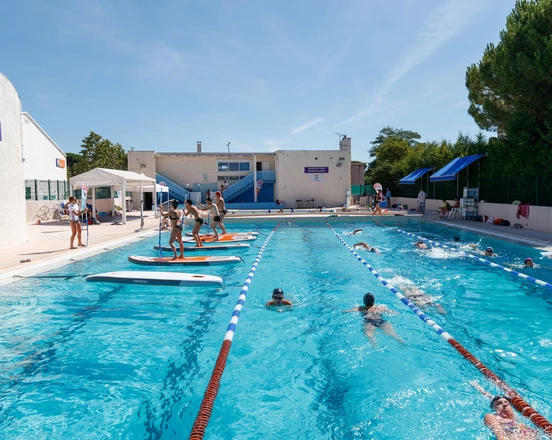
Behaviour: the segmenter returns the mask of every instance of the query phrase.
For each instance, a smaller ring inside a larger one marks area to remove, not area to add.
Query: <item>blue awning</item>
[[[455,159],[439,170],[429,178],[431,182],[442,181],[450,181],[455,180],[456,174],[469,165],[475,161],[486,155],[485,153],[462,157]]]
[[[429,168],[421,168],[415,171],[403,178],[398,182],[401,184],[407,184],[411,185],[415,184],[415,181],[422,176],[435,168],[431,167],[427,167]]]

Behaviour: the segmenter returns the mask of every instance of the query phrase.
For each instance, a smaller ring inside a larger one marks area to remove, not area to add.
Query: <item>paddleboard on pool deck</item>
[[[147,265],[169,266],[194,265],[205,265],[224,264],[239,263],[242,259],[236,256],[203,256],[185,257],[182,259],[174,259],[171,257],[164,257],[160,258],[158,257],[136,256],[129,256],[128,261],[138,264]]]
[[[219,236],[219,240],[215,240],[215,236],[207,236],[206,238],[202,238],[202,243],[231,243],[247,241],[253,241],[258,237],[254,236],[241,235],[237,235],[231,236],[227,235],[225,236]],[[195,243],[195,239],[192,237],[184,237],[183,240],[184,243]]]
[[[216,276],[176,272],[158,272],[136,271],[118,271],[114,272],[110,272],[93,275],[86,277],[86,282],[104,282],[143,285],[156,285],[181,287],[185,286],[212,285],[221,286],[223,282],[221,278]]]
[[[227,234],[219,234],[219,237],[226,237],[234,235],[259,235],[259,233],[254,231],[249,231],[251,232],[230,232]],[[202,239],[206,237],[211,237],[214,235],[212,234],[199,234],[199,235]],[[193,234],[190,232],[186,232],[186,237],[191,237]]]
[[[250,245],[245,243],[237,243],[235,244],[207,244],[203,247],[189,246],[185,246],[184,249],[185,252],[194,251],[200,251],[223,250],[231,250],[229,249],[235,250],[246,249],[250,247]],[[172,252],[171,248],[167,246],[162,246],[161,249],[164,252]],[[159,246],[154,246],[154,250],[159,250]],[[180,246],[176,245],[177,252],[179,251],[179,247]]]

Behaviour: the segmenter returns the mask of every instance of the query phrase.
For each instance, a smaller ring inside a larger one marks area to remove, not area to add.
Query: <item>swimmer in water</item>
[[[428,249],[428,247],[426,243],[422,240],[417,241],[419,242],[414,243],[414,246],[420,249]]]
[[[534,263],[532,259],[530,258],[526,258],[524,261],[524,268],[534,268]]]
[[[367,243],[363,242],[359,242],[353,245],[353,247],[356,249],[362,249],[366,250],[370,252],[374,252],[380,254],[380,251],[377,249],[368,245]]]
[[[293,304],[288,300],[284,299],[284,293],[282,289],[280,288],[275,288],[273,291],[272,296],[272,300],[266,303],[267,308],[268,307],[273,306],[292,306]]]
[[[422,291],[415,287],[399,286],[399,289],[406,293],[403,295],[412,302],[419,307],[433,307],[437,308],[438,313],[443,314],[447,314],[447,313],[440,304],[436,303],[432,297],[422,292]]]
[[[361,232],[363,232],[363,229],[361,228],[357,229],[354,230],[354,231],[349,234],[351,235],[355,235]]]
[[[541,438],[537,430],[522,423],[516,420],[516,414],[511,405],[510,397],[498,395],[494,396],[486,391],[474,381],[469,383],[483,394],[491,399],[490,406],[494,413],[489,413],[484,416],[484,422],[493,432],[497,439],[511,440],[518,439],[537,439]]]
[[[364,332],[374,347],[378,344],[375,335],[376,328],[380,328],[383,332],[392,337],[402,344],[405,343],[395,332],[391,323],[387,322],[382,316],[384,314],[396,314],[383,305],[374,305],[375,301],[374,295],[370,293],[366,293],[363,298],[364,305],[355,307],[345,311],[348,312],[359,312],[363,314],[364,320]]]

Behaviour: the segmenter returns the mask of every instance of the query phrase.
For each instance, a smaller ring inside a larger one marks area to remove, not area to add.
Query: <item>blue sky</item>
[[[466,67],[479,61],[488,42],[496,42],[515,0],[377,0],[227,1],[115,0],[58,1],[18,0],[3,5],[0,23],[0,37],[3,42],[0,71],[12,81],[21,96],[23,106],[65,152],[79,152],[82,138],[92,130],[128,149],[193,152],[199,139],[205,152],[224,152],[228,141],[232,152],[274,151],[280,149],[337,149],[339,132],[352,137],[353,160],[369,161],[368,148],[380,129],[387,125],[419,132],[424,140],[455,139],[459,131],[475,135],[479,130],[467,112]]]

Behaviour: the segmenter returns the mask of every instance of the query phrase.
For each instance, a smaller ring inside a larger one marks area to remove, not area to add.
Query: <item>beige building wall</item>
[[[350,151],[339,150],[291,151],[277,151],[276,174],[277,183],[274,196],[285,203],[287,207],[294,207],[297,200],[306,200],[315,199],[314,206],[338,206],[342,204],[349,204],[350,200]],[[305,167],[328,168],[328,173],[305,173]]]
[[[25,185],[22,155],[21,103],[17,90],[6,77],[0,74],[0,131],[1,135],[0,146],[0,237],[0,249],[7,249],[21,244],[27,241],[26,222]]]
[[[155,179],[156,175],[156,164],[155,151],[138,151],[130,150],[127,155],[128,159],[128,171],[130,171],[138,173],[142,173],[146,176]]]

